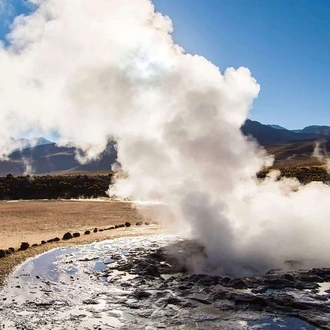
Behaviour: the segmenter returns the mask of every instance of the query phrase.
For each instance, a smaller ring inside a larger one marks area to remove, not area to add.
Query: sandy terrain
[[[0,259],[0,286],[9,272],[17,265],[27,258],[38,254],[53,248],[75,244],[80,244],[122,236],[127,236],[147,234],[152,234],[161,230],[160,225],[140,226],[135,225],[137,221],[153,220],[153,212],[156,212],[156,206],[145,206],[147,218],[142,218],[140,214],[132,204],[121,202],[99,201],[83,201],[34,201],[0,202],[0,230],[1,234],[0,245],[0,249],[7,249],[10,247],[19,248],[22,241],[27,242],[31,245],[35,243],[40,245],[36,247],[32,247],[25,251],[19,251]],[[62,238],[64,233],[67,232],[79,232],[81,236],[68,241],[63,241],[41,245],[41,240],[46,240],[56,237]],[[87,235],[83,234],[85,230],[91,230],[95,228],[103,229],[112,226],[125,223],[127,221],[131,223],[131,227],[108,230]]]

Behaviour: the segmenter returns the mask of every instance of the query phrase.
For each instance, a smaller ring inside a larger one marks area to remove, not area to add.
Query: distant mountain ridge
[[[8,174],[16,175],[35,174],[64,173],[106,171],[110,172],[111,166],[117,159],[117,155],[114,142],[110,141],[98,160],[93,161],[87,164],[83,165],[78,162],[75,157],[78,150],[73,147],[59,147],[54,143],[50,143],[38,145],[32,148],[24,148],[14,151],[8,156],[8,160],[0,161],[0,176],[4,176]]]
[[[98,160],[82,166],[75,157],[78,150],[73,147],[59,147],[54,143],[42,137],[29,139],[21,139],[13,140],[13,144],[17,146],[15,151],[11,153],[6,161],[0,161],[0,176],[4,176],[10,173],[14,175],[33,174],[68,173],[106,171],[110,171],[112,164],[116,162],[117,158],[117,154],[114,141],[110,141]],[[269,153],[275,155],[275,164],[282,166],[299,163],[306,164],[317,163],[317,159],[312,156],[316,141],[323,141],[326,147],[330,147],[330,126],[319,126],[317,125],[309,126],[299,130],[290,130],[278,125],[265,125],[259,122],[250,120],[246,120],[241,130],[246,136],[250,136],[267,149]]]
[[[283,130],[288,130],[288,129],[279,125],[273,124],[270,124],[266,125],[276,129]]]
[[[55,142],[53,142],[48,140],[43,137],[34,137],[30,139],[22,138],[16,139],[12,139],[13,142],[16,147],[16,149],[21,149],[32,148],[37,146],[51,144]]]
[[[311,125],[313,126],[308,126],[302,129],[295,130],[291,130],[296,133],[313,134],[317,134],[330,137],[330,126],[326,126],[324,125],[320,126],[316,125]]]
[[[327,138],[327,136],[312,132],[308,133],[302,131],[300,132],[295,132],[285,129],[274,128],[273,125],[264,125],[259,122],[250,120],[247,120],[241,128],[242,132],[247,136],[251,136],[258,141],[259,144],[266,146],[281,143],[285,143],[297,141],[312,140],[316,140],[322,138]]]

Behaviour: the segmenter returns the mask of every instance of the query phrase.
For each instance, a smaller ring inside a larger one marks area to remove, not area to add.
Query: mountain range
[[[0,177],[10,173],[14,175],[33,174],[68,173],[97,172],[109,172],[112,164],[116,161],[117,154],[114,141],[110,141],[99,159],[87,164],[83,165],[78,162],[75,157],[78,150],[73,147],[62,147],[58,146],[53,142],[41,137],[30,139],[21,139],[15,140],[16,150],[9,155],[8,160],[0,161]],[[294,130],[290,130],[278,125],[264,125],[257,121],[247,120],[241,128],[242,132],[247,136],[258,141],[259,144],[265,147],[267,151],[275,156],[275,166],[298,165],[314,165],[319,164],[318,160],[312,156],[317,141],[322,141],[324,148],[330,150],[330,126],[309,126],[302,129]]]

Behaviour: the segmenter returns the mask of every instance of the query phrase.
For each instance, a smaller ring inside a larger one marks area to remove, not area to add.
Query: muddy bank
[[[106,329],[110,328],[127,329],[274,329],[329,329],[330,298],[330,268],[317,268],[309,270],[273,270],[259,277],[235,278],[202,274],[190,274],[187,266],[192,255],[199,254],[203,257],[203,249],[194,242],[167,235],[157,235],[129,238],[124,238],[87,245],[54,250],[24,264],[11,276],[7,285],[0,293],[0,305],[3,329],[25,328],[30,329]]]

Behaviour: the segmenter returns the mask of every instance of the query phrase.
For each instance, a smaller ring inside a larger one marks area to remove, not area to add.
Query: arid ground
[[[41,253],[56,247],[68,246],[75,244],[80,244],[122,236],[126,236],[157,233],[162,227],[154,224],[148,225],[136,226],[137,222],[153,221],[154,206],[146,206],[143,218],[132,203],[110,201],[66,200],[46,200],[44,201],[6,201],[0,202],[0,230],[1,234],[0,245],[0,249],[6,250],[10,247],[17,249],[20,247],[21,242],[27,242],[31,245],[38,244],[38,246],[32,247],[24,251],[19,251],[0,259],[0,286],[2,285],[5,278],[12,269],[27,258]],[[65,241],[61,240],[65,232],[80,233],[80,237]],[[130,221],[131,226],[112,230],[103,230],[112,226],[123,224]],[[42,240],[46,241],[59,236],[60,241],[41,245]],[[90,230],[92,234],[84,235],[85,230]],[[93,228],[98,228],[98,232],[94,233]]]

